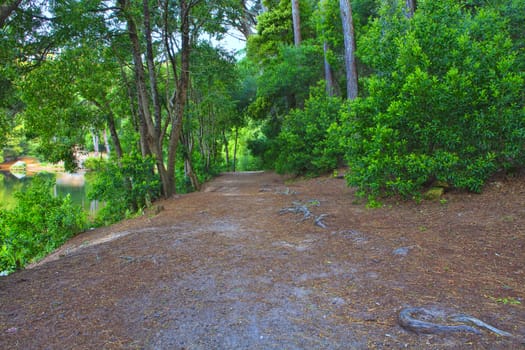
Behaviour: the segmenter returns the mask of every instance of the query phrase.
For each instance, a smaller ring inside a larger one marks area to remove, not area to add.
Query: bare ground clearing
[[[289,182],[272,173],[223,174],[207,185],[204,191],[162,201],[163,211],[81,234],[36,266],[0,279],[0,349],[471,349],[524,349],[525,319],[525,183],[523,178],[501,179],[490,183],[483,194],[446,193],[446,202],[400,203],[393,201],[380,209],[367,209],[341,179],[322,178]],[[422,306],[454,313],[466,313],[513,334],[516,338],[499,337],[485,330],[479,335],[464,333],[419,335],[401,328],[398,322],[399,311],[406,306]],[[294,206],[293,202],[307,204],[314,217],[327,214],[323,221],[327,229],[314,225],[314,218],[303,220],[303,214],[279,213],[281,209]]]

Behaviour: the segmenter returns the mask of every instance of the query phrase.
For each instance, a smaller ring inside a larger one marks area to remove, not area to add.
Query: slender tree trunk
[[[200,191],[201,187],[201,185],[195,172],[194,171],[191,159],[189,158],[185,158],[184,160],[185,174],[190,180],[191,185],[194,191]]]
[[[106,100],[102,103],[96,101],[92,101],[98,108],[106,114],[106,124],[109,129],[111,138],[115,147],[115,151],[118,159],[121,159],[123,155],[122,149],[119,137],[117,132],[114,115],[108,100]],[[104,138],[108,155],[110,152],[110,148],[107,136],[107,132],[104,128]]]
[[[112,113],[110,113],[107,118],[107,123],[110,133],[110,135],[114,145],[116,154],[118,159],[122,159],[123,153],[119,137],[117,131],[115,121],[115,119]],[[109,155],[109,150],[108,153]]]
[[[343,29],[345,53],[345,63],[347,82],[347,98],[351,100],[355,99],[358,95],[358,82],[357,69],[355,57],[355,47],[356,49],[354,30],[350,0],[340,0],[340,10]]]
[[[324,59],[324,71],[326,86],[326,91],[328,96],[333,96],[336,94],[336,90],[333,77],[332,70],[330,63],[328,61],[328,57],[327,57],[329,49],[328,44],[326,41],[323,43]]]
[[[224,129],[222,133],[223,138],[225,153],[225,159],[227,166],[227,171],[231,170],[230,169],[229,149],[229,145]]]
[[[146,144],[155,157],[157,167],[161,181],[164,196],[168,197],[172,195],[174,190],[173,181],[170,177],[164,165],[163,160],[162,143],[156,136],[154,123],[151,116],[149,96],[147,92],[146,81],[139,37],[136,24],[133,18],[129,12],[129,0],[118,0],[123,10],[128,27],[128,33],[131,43],[132,54],[133,58],[139,109],[141,136],[146,138]]]
[[[195,191],[199,191],[201,187],[200,183],[196,174],[193,167],[192,160],[193,146],[193,142],[192,138],[191,131],[181,132],[181,141],[183,148],[184,166],[185,174],[190,180],[192,187]]]
[[[293,24],[294,42],[295,46],[299,47],[302,40],[301,36],[300,11],[299,0],[293,0],[291,1],[292,5],[292,18]]]
[[[181,70],[179,78],[176,83],[176,89],[174,101],[174,110],[168,150],[168,158],[167,175],[169,180],[168,184],[169,186],[167,190],[170,195],[176,193],[175,182],[175,174],[176,154],[181,133],[183,120],[189,85],[190,75],[189,77],[191,44],[190,39],[190,6],[186,0],[180,0],[181,22],[180,26],[181,40],[180,58],[181,62]]]
[[[412,18],[414,14],[416,7],[416,0],[406,0],[406,17],[408,18]]]
[[[234,152],[233,157],[233,172],[236,172],[237,151],[238,142],[238,138],[239,132],[238,127],[236,127],[235,132]]]
[[[104,129],[103,133],[104,143],[106,151],[107,156],[109,157],[111,154],[111,150],[109,142],[108,134],[107,133],[107,129]]]
[[[139,109],[137,117],[138,117],[138,127],[139,135],[140,139],[139,139],[141,154],[144,157],[151,155],[152,153],[148,144],[148,135],[147,128],[144,121],[144,118],[142,110],[139,105]]]
[[[97,130],[91,130],[92,137],[94,150],[96,156],[98,156],[99,150],[99,137],[96,131]]]
[[[155,69],[152,39],[150,19],[149,4],[149,0],[143,0],[144,25],[146,41],[146,59],[148,71],[151,95],[154,109],[154,116],[155,138],[161,141],[161,131],[162,127],[161,122],[161,105],[158,90],[157,78]]]
[[[146,131],[142,121],[143,117],[140,114],[140,108],[136,108],[135,102],[134,101],[138,100],[136,95],[133,90],[132,85],[127,78],[126,74],[124,70],[124,64],[119,58],[119,62],[121,77],[126,87],[127,92],[130,106],[129,106],[132,119],[133,125],[140,136],[139,139],[139,145],[142,157],[144,157],[150,154],[149,148],[147,147],[146,138]],[[116,132],[115,121],[112,113],[108,122],[112,138],[115,144],[117,155],[120,160],[123,154],[118,135]],[[118,147],[115,141],[115,140],[118,140]],[[111,123],[113,126],[114,130],[112,130]],[[118,55],[114,55],[118,58]]]

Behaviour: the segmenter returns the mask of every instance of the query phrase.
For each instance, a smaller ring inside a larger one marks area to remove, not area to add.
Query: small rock
[[[402,256],[407,256],[411,248],[412,247],[401,247],[396,249],[391,252],[395,255]]]
[[[18,328],[16,327],[12,327],[6,330],[8,331],[5,332],[10,333],[12,334],[17,332],[18,330]]]

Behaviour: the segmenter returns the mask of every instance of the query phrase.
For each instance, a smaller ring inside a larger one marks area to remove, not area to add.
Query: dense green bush
[[[277,157],[275,161],[276,170],[281,173],[316,175],[335,169],[343,159],[343,153],[339,143],[328,137],[328,130],[331,124],[336,121],[341,107],[341,99],[337,97],[328,97],[325,92],[324,86],[313,88],[310,97],[306,102],[304,109],[294,109],[285,118],[277,140]]]
[[[154,172],[155,164],[155,160],[150,157],[144,158],[137,154],[125,156],[118,162],[114,160],[101,160],[90,165],[94,168],[95,174],[91,189],[88,194],[89,199],[96,199],[105,202],[104,206],[97,215],[97,221],[101,224],[108,224],[120,220],[133,213],[150,205],[152,201],[160,197],[160,181],[158,175]]]
[[[366,41],[382,43],[384,28],[395,28],[396,37],[388,37],[396,45],[383,53],[368,46],[368,52],[361,51],[361,59],[376,69],[376,73],[365,81],[366,97],[353,101],[342,114],[341,128],[334,128],[341,139],[341,145],[346,148],[346,156],[350,169],[347,181],[372,196],[399,194],[406,196],[416,195],[421,187],[437,180],[446,182],[454,187],[478,192],[489,177],[500,169],[512,169],[525,165],[525,138],[524,77],[515,64],[516,59],[505,23],[495,11],[481,9],[473,14],[465,11],[453,0],[418,2],[418,10],[411,20],[405,18],[401,9],[394,11],[381,11],[382,17],[373,22]]]
[[[54,177],[42,174],[34,177],[29,187],[25,190],[16,193],[17,205],[13,210],[0,210],[0,236],[1,240],[0,261],[0,271],[11,271],[23,267],[28,263],[43,257],[64,243],[68,238],[82,230],[85,226],[86,220],[82,207],[73,205],[69,196],[62,198],[53,196]]]

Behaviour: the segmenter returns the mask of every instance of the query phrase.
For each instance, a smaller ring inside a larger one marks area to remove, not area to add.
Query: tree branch
[[[0,6],[0,28],[3,28],[8,17],[19,7],[22,0],[16,0],[12,1],[8,1]]]

